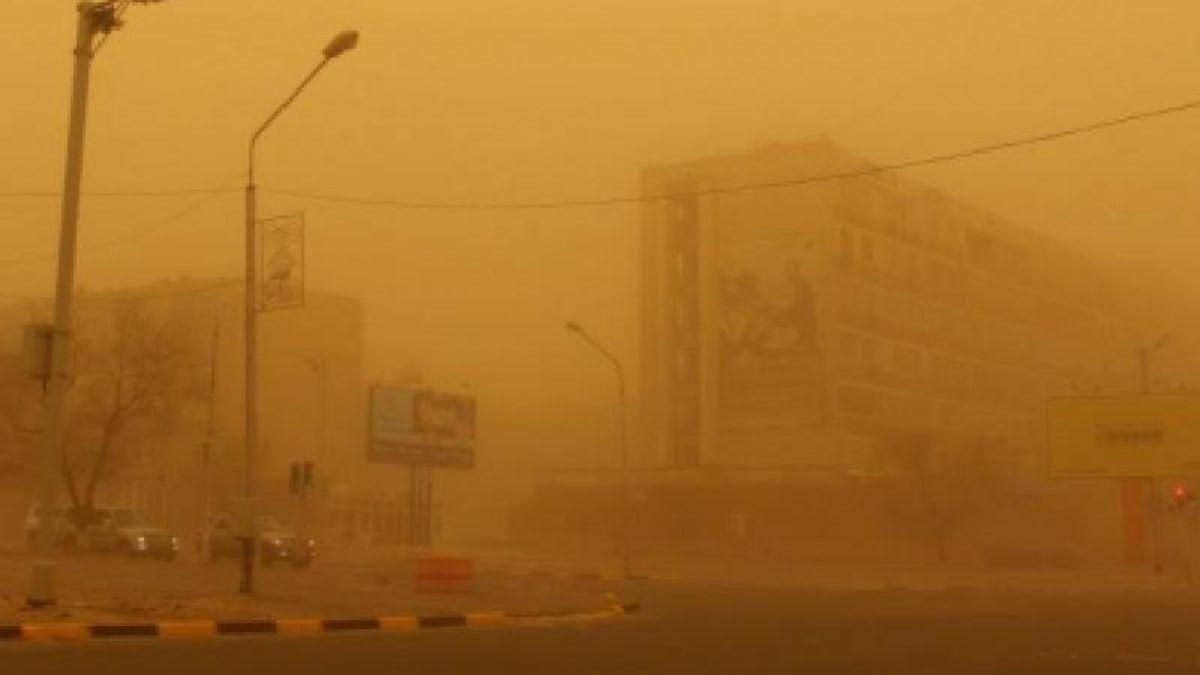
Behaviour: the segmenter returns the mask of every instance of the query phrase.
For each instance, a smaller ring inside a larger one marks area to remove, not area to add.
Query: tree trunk
[[[74,471],[70,468],[65,451],[62,456],[61,468],[65,485],[73,507],[78,508],[80,505],[79,493],[75,478]]]
[[[89,510],[93,509],[95,505],[95,495],[98,485],[102,478],[108,461],[112,442],[120,421],[120,411],[118,410],[106,421],[100,442],[85,489],[83,505]]]

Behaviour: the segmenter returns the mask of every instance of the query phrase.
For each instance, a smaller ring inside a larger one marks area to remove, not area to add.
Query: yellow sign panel
[[[1200,473],[1200,395],[1148,394],[1142,395],[1072,397],[1050,398],[1047,405],[1047,445],[1050,473],[1122,477],[1149,477]]]

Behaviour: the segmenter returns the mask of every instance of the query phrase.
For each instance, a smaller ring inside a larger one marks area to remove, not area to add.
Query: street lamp
[[[40,512],[27,602],[32,608],[55,605],[54,572],[55,504],[57,500],[58,469],[64,430],[64,407],[75,270],[77,230],[80,200],[87,101],[92,60],[111,33],[121,27],[123,13],[131,3],[148,4],[148,0],[104,0],[79,2],[77,6],[77,25],[70,104],[59,244],[57,263],[53,325],[47,336],[49,361],[46,377],[46,428],[38,489]]]
[[[331,60],[354,48],[359,40],[357,31],[348,30],[336,34],[322,51],[322,58],[293,91],[252,134],[249,145],[247,183],[245,189],[245,371],[245,459],[243,492],[248,508],[254,498],[255,478],[255,457],[257,446],[257,332],[256,318],[257,308],[256,279],[256,193],[254,163],[256,145],[259,138],[285,109],[289,107],[306,87]],[[250,594],[253,590],[253,536],[242,537],[242,574],[240,592]]]
[[[630,542],[630,487],[628,458],[624,368],[616,356],[600,344],[577,322],[569,321],[565,325],[568,332],[576,335],[595,349],[611,363],[617,375],[618,385],[620,440],[621,504],[621,517],[622,561],[623,575],[626,580],[632,578]]]

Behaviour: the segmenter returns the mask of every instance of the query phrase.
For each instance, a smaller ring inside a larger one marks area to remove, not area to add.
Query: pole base
[[[254,587],[254,545],[255,539],[251,538],[244,538],[241,540],[242,546],[242,569],[241,582],[239,588],[239,593],[248,595],[253,593]]]
[[[42,608],[56,606],[57,600],[53,591],[53,581],[55,565],[52,561],[39,560],[32,563],[29,595],[26,600],[26,605],[31,608]]]

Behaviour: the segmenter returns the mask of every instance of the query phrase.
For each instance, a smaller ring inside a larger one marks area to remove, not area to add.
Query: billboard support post
[[[476,457],[476,400],[470,395],[445,393],[422,389],[378,386],[371,388],[368,442],[368,460],[407,465],[409,470],[408,523],[408,543],[414,546],[430,546],[433,541],[433,476],[436,467],[467,469],[474,468]]]

